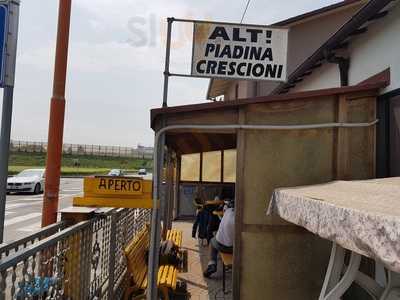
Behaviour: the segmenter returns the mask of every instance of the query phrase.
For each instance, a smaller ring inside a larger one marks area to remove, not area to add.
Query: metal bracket
[[[325,58],[327,62],[337,64],[339,68],[340,76],[341,86],[348,86],[349,84],[349,78],[348,80],[349,74],[350,62],[350,58],[346,57],[341,57],[337,56],[332,52],[327,50],[324,54]]]

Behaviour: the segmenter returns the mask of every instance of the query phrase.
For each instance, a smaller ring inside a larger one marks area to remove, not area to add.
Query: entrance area
[[[163,217],[167,226],[183,232],[183,248],[188,254],[188,270],[179,274],[179,278],[185,281],[193,299],[232,299],[232,268],[230,263],[225,269],[220,256],[217,262],[217,272],[213,273],[210,278],[206,278],[202,275],[207,269],[210,258],[210,240],[216,233],[224,213],[224,209],[228,208],[229,203],[234,202],[237,164],[236,135],[235,131],[213,132],[198,132],[191,130],[184,131],[170,132],[166,135],[166,162],[164,170],[164,201]],[[174,220],[173,224],[169,224],[170,219]],[[232,232],[232,242],[234,237]]]
[[[177,211],[178,218],[192,217],[196,215],[196,206],[193,202],[196,196],[205,200],[213,200],[216,196],[223,200],[223,195],[230,191],[233,192],[236,178],[236,149],[230,149],[226,150],[222,150],[181,155],[181,166],[179,190],[179,197]]]
[[[320,293],[330,253],[330,244],[305,230],[290,224],[275,216],[267,216],[266,211],[274,191],[279,188],[323,183],[339,179],[351,180],[372,178],[375,174],[376,99],[380,83],[264,97],[163,108],[152,110],[152,128],[157,132],[163,128],[165,133],[165,157],[164,162],[166,181],[165,215],[166,225],[172,215],[176,221],[189,218],[192,223],[196,209],[193,203],[198,194],[210,201],[227,187],[235,186],[235,229],[234,246],[231,278],[233,299],[258,299],[260,295],[273,299],[316,299]],[[198,281],[188,285],[189,289],[200,282],[206,282],[201,274],[205,267],[203,262],[208,260],[208,253],[190,235],[191,223],[189,227],[189,244],[182,246],[193,249],[192,256],[197,257],[197,265],[202,271],[183,274],[179,276],[195,276]],[[234,178],[227,174],[234,164],[236,169]],[[226,167],[228,157],[237,162]],[[221,279],[221,269],[220,265],[215,279]]]

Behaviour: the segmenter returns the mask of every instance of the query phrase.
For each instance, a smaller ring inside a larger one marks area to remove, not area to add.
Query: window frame
[[[180,172],[179,177],[179,182],[183,183],[194,184],[198,183],[205,184],[235,184],[236,179],[235,182],[226,182],[224,176],[224,164],[225,166],[224,160],[225,154],[224,156],[225,151],[234,150],[238,150],[235,148],[231,149],[228,149],[211,151],[195,153],[186,154],[186,155],[195,154],[199,154],[200,156],[199,171],[199,179],[198,181],[194,181],[182,180],[182,172]],[[208,153],[206,152],[220,152],[221,154],[220,159],[221,157],[220,173],[221,171],[220,177],[220,181],[204,181],[203,179],[204,153]],[[182,170],[182,155],[180,159],[181,161],[181,167],[180,169]]]

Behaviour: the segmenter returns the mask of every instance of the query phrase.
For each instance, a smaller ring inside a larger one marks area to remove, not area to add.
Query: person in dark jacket
[[[204,277],[208,278],[217,271],[217,260],[219,252],[226,253],[233,253],[234,230],[235,226],[234,200],[231,200],[228,205],[224,212],[221,222],[215,237],[211,239],[210,246],[210,260],[207,268],[205,272],[203,273]]]
[[[207,231],[208,221],[209,215],[207,211],[205,210],[204,205],[199,197],[195,197],[194,204],[197,208],[196,213],[196,218],[192,228],[192,237],[195,238],[197,237],[198,239],[202,240],[207,238]]]

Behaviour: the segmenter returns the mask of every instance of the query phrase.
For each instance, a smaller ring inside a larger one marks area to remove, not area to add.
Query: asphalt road
[[[42,204],[43,194],[38,195],[26,194],[12,194],[7,196],[5,222],[4,241],[5,243],[16,240],[29,235],[39,230],[41,226]],[[65,178],[61,180],[60,194],[59,209],[71,206],[73,197],[82,194],[83,183],[83,179],[67,179]]]

